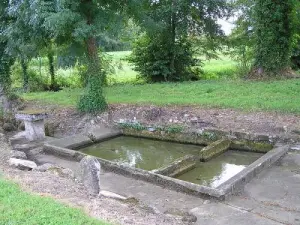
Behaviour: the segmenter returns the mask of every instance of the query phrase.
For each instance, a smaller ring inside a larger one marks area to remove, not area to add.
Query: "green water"
[[[198,154],[202,148],[201,146],[180,144],[176,143],[159,141],[147,139],[123,136],[96,144],[80,150],[81,152],[108,160],[121,163],[128,165],[132,167],[140,168],[146,170],[150,170],[157,169],[161,167],[166,166],[177,159],[184,156],[188,154]]]
[[[209,161],[204,163],[200,162],[198,163],[196,168],[176,178],[178,179],[190,182],[215,188],[229,179],[235,175],[240,172],[263,155],[264,154],[248,152],[234,151],[230,150],[219,156]]]

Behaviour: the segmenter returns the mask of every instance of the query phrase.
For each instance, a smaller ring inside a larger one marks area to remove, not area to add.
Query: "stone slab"
[[[48,114],[46,112],[42,111],[37,111],[31,110],[33,111],[26,111],[18,112],[15,116],[15,117],[17,120],[30,121],[37,121],[46,119],[48,116]]]
[[[207,161],[223,153],[229,149],[231,142],[230,140],[219,140],[215,142],[202,149],[200,152],[200,160],[203,161]]]
[[[237,207],[227,205],[220,203],[209,203],[211,204],[206,204],[195,208],[190,211],[191,214],[196,216],[197,220],[196,225],[225,225],[254,225],[252,224],[259,225],[278,225],[282,224],[271,219],[265,218],[258,214],[252,213]]]
[[[104,141],[108,139],[116,137],[121,135],[122,134],[120,130],[114,130],[106,128],[96,128],[90,131],[89,131],[87,136],[95,142],[99,142]]]
[[[76,149],[87,146],[93,144],[93,141],[88,137],[84,135],[80,134],[76,135],[64,138],[55,140],[47,143],[47,146],[51,146],[50,145],[62,148],[75,149]]]
[[[196,163],[199,159],[200,158],[193,155],[187,155],[185,156],[180,158],[175,161],[169,165],[155,170],[152,170],[153,173],[155,173],[171,177],[176,177],[189,171],[195,168],[196,164]]]

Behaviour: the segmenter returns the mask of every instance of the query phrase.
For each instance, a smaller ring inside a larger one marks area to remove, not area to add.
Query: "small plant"
[[[118,125],[122,128],[127,128],[136,130],[141,131],[141,130],[145,130],[146,128],[145,126],[139,123],[121,123]]]
[[[165,127],[164,130],[165,131],[168,133],[174,133],[172,134],[177,133],[181,133],[184,129],[184,127],[180,125],[172,125]]]
[[[202,135],[203,136],[209,139],[210,140],[216,140],[216,135],[214,133],[210,132],[203,132]]]

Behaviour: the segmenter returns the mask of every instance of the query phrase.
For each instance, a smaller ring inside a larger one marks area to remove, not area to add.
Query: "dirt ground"
[[[96,124],[105,124],[110,125],[115,122],[126,121],[137,121],[146,125],[164,125],[173,124],[180,125],[189,129],[217,129],[227,131],[236,131],[257,134],[262,134],[272,136],[278,136],[282,138],[287,138],[296,140],[300,138],[300,115],[276,113],[277,112],[248,112],[230,109],[210,109],[192,106],[167,106],[163,107],[120,104],[110,105],[110,111],[96,116],[90,116],[82,115],[72,108],[64,108],[52,105],[45,106],[30,101],[27,105],[27,109],[38,108],[42,108],[49,112],[50,116],[48,120],[54,127],[56,136],[63,136],[81,132],[84,129]]]

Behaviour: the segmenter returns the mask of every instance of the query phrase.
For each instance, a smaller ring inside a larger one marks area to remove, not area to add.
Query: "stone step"
[[[33,149],[43,146],[43,142],[30,142],[32,143],[20,144],[16,144],[12,145],[13,150],[25,152],[28,152]]]
[[[18,133],[12,137],[8,139],[10,140],[9,141],[12,146],[18,144],[27,144],[29,141],[26,139],[25,132],[22,132]]]

